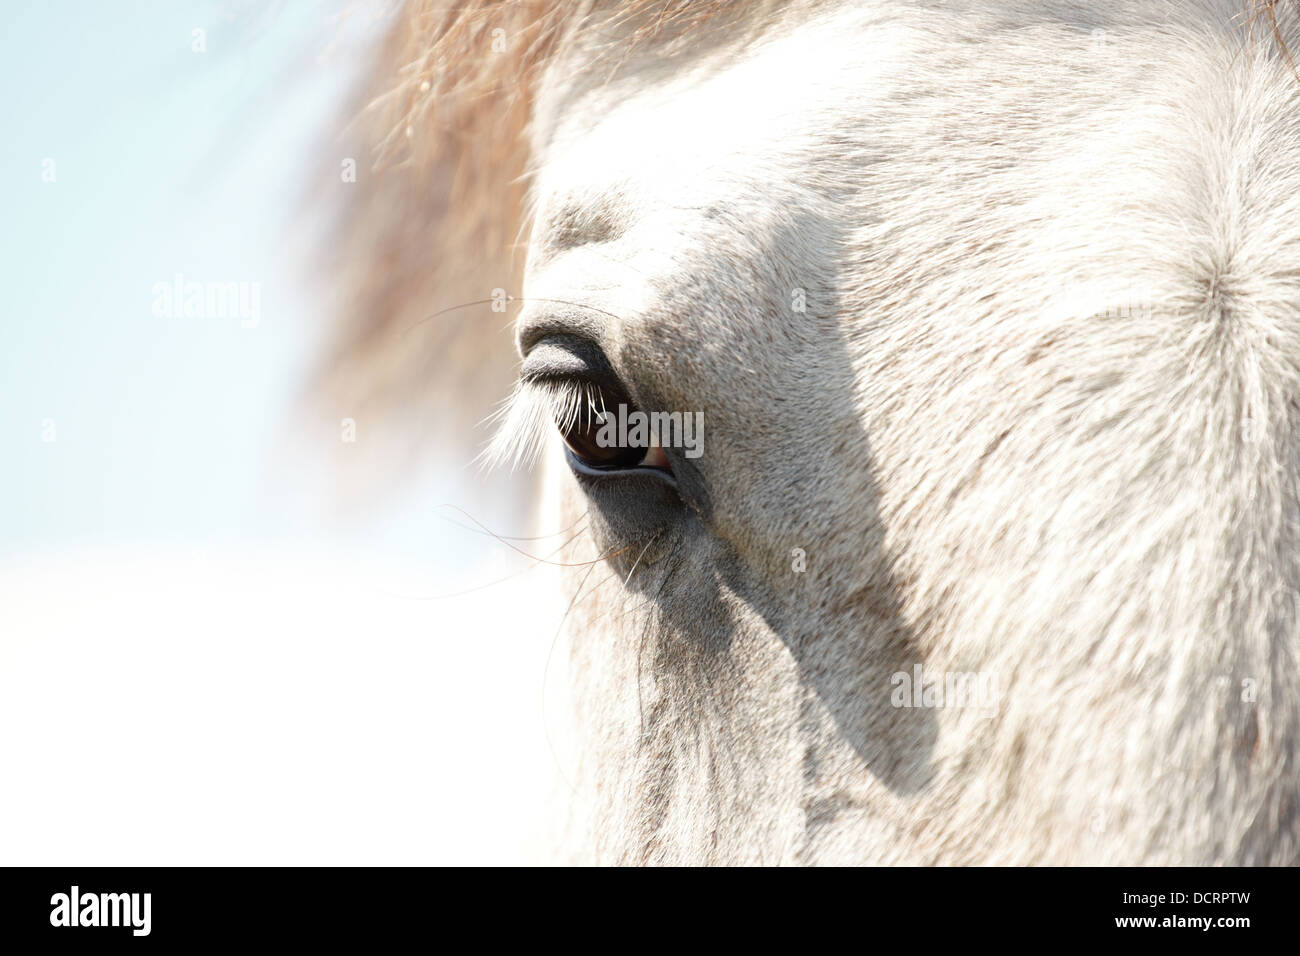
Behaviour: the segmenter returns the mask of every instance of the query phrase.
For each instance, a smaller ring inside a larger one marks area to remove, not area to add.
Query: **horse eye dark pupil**
[[[616,469],[636,467],[644,458],[647,448],[633,445],[601,444],[602,421],[594,415],[580,415],[562,433],[564,440],[572,452],[587,465],[598,468]]]

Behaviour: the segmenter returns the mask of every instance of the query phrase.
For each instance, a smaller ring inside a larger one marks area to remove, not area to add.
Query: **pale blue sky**
[[[379,22],[373,10],[337,16],[352,3],[139,3],[59,2],[19,5],[8,13],[0,65],[6,95],[0,103],[7,148],[0,156],[0,250],[7,304],[0,325],[0,436],[7,451],[0,475],[0,554],[134,541],[213,541],[290,531],[254,507],[268,453],[319,340],[319,308],[295,264],[310,244],[310,185],[347,148],[335,132],[348,117],[344,106]],[[153,287],[179,273],[190,281],[259,283],[261,321],[252,329],[233,318],[160,318],[153,313]],[[206,52],[194,52],[195,29],[203,29]],[[53,160],[55,182],[44,182],[45,160]],[[47,420],[54,422],[54,442],[45,442]]]

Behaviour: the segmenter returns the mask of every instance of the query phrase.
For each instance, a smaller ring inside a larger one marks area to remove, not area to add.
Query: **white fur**
[[[1300,83],[1263,29],[1247,35],[1243,2],[878,2],[794,10],[750,45],[710,41],[665,63],[646,55],[608,84],[561,60],[545,79],[535,125],[537,211],[520,333],[556,321],[597,339],[630,388],[707,417],[700,500],[659,521],[630,500],[593,500],[567,477],[551,505],[569,517],[591,510],[593,533],[580,556],[623,555],[573,570],[570,649],[580,760],[572,809],[577,858],[630,862],[1185,863],[1297,862],[1300,851],[1297,678],[1300,535]],[[919,664],[934,672],[993,672],[1001,691],[997,713],[892,707],[890,676]],[[792,549],[807,552],[807,572],[792,571]],[[540,300],[580,302],[593,308],[560,310]]]

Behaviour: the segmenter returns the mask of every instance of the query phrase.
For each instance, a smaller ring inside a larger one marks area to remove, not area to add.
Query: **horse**
[[[571,688],[574,763],[562,793],[557,859],[616,864],[1294,864],[1300,861],[1300,626],[1300,73],[1300,14],[1291,3],[1247,0],[1009,0],[418,2],[400,13],[365,91],[377,170],[340,230],[342,322],[328,380],[354,403],[440,400],[472,409],[514,386],[490,454],[497,461],[537,461],[538,525],[567,530],[555,557],[568,599],[563,644]],[[600,441],[597,430],[617,408],[700,417],[696,455],[671,440]],[[403,331],[425,312],[475,302],[457,322],[435,321],[443,369],[431,376]],[[496,332],[512,308],[518,359]]]

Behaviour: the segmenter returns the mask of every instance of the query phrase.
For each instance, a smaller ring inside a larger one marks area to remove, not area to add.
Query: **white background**
[[[560,611],[526,560],[474,529],[456,512],[466,472],[460,467],[413,476],[405,489],[341,525],[319,506],[313,462],[286,465],[286,420],[320,344],[321,306],[294,260],[317,223],[298,204],[331,143],[345,156],[346,100],[384,23],[372,10],[340,3],[24,3],[7,12],[0,52],[6,149],[0,156],[0,251],[7,305],[0,330],[0,864],[487,863],[537,859],[538,803],[556,778],[543,720],[543,668]],[[261,321],[160,319],[151,312],[153,286],[179,272],[195,281],[259,281]],[[475,515],[503,533],[508,507]],[[205,29],[207,52],[192,52],[193,29]],[[56,182],[41,181],[44,159],[55,159]]]

